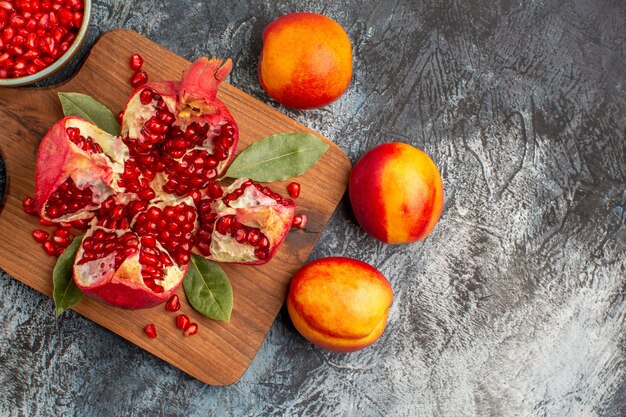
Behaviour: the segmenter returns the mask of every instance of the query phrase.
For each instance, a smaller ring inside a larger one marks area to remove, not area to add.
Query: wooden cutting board
[[[224,385],[235,383],[248,368],[281,307],[292,275],[303,265],[346,189],[351,165],[343,151],[327,139],[321,138],[330,144],[328,151],[314,167],[297,180],[302,186],[301,196],[296,200],[297,212],[306,214],[309,221],[305,229],[290,232],[285,242],[271,262],[263,266],[222,265],[231,281],[234,294],[234,308],[230,322],[213,321],[195,312],[187,302],[182,287],[178,293],[182,302],[181,312],[188,314],[200,326],[198,334],[192,337],[184,337],[174,323],[176,314],[167,312],[162,306],[140,311],[121,310],[86,298],[74,309],[78,312],[207,384]],[[52,297],[52,270],[56,259],[46,255],[31,236],[31,231],[39,226],[37,218],[24,214],[21,205],[25,197],[34,195],[34,174],[36,154],[39,141],[50,127],[63,116],[56,92],[81,92],[91,95],[109,107],[115,114],[122,109],[130,94],[128,60],[132,53],[139,52],[146,61],[144,66],[151,80],[177,80],[189,62],[135,33],[127,30],[117,30],[105,34],[97,41],[77,74],[64,84],[50,88],[36,89],[0,89],[0,150],[6,160],[8,183],[5,207],[0,213],[0,267],[13,277],[40,292]],[[230,109],[240,128],[239,152],[251,144],[271,134],[281,132],[312,132],[302,125],[228,84],[223,83],[218,96]],[[155,322],[158,333],[158,339],[148,339],[143,332],[143,326]],[[286,182],[272,184],[274,190],[286,196]],[[49,314],[55,314],[51,306]]]

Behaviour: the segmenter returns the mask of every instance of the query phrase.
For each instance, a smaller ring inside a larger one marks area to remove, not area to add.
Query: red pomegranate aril
[[[165,306],[166,310],[171,312],[175,312],[179,310],[181,306],[180,301],[178,295],[174,294],[168,300]]]
[[[64,25],[65,26],[73,26],[74,18],[73,13],[68,9],[63,9],[59,12],[58,16],[60,23]]]
[[[22,27],[26,25],[26,19],[22,16],[17,14],[13,14],[9,20],[9,24],[14,28],[18,28]]]
[[[197,244],[197,247],[201,254],[206,256],[210,255],[210,247],[207,243],[201,242]]]
[[[44,30],[49,28],[50,24],[50,14],[43,14],[39,19],[39,20],[38,24],[40,28]]]
[[[17,71],[21,71],[26,69],[27,65],[26,61],[19,59],[18,61],[17,59],[14,65],[14,70]]]
[[[296,198],[299,196],[300,192],[300,184],[296,182],[291,182],[287,187],[289,194],[292,198]]]
[[[51,256],[55,256],[56,254],[56,250],[57,250],[53,243],[50,241],[45,241],[42,246],[43,246],[44,251],[49,255]]]
[[[75,228],[82,229],[84,229],[88,228],[90,220],[86,219],[83,219],[79,220],[75,220],[71,222],[71,226]]]
[[[176,259],[177,263],[182,264],[188,264],[190,260],[190,256],[188,252],[180,252],[176,255]]]
[[[154,236],[155,235],[144,235],[141,240],[142,245],[146,247],[155,247],[156,245],[156,240]]]
[[[65,248],[66,247],[71,243],[71,239],[67,237],[65,237],[53,236],[53,241],[57,246]]]
[[[34,65],[35,65],[40,69],[46,68],[47,64],[44,60],[39,58],[36,58],[32,61]]]
[[[154,190],[152,189],[145,189],[138,192],[138,196],[143,200],[149,201],[155,198],[156,194]]]
[[[73,25],[75,28],[79,28],[81,26],[83,18],[83,13],[79,11],[77,11],[73,13]]]
[[[55,256],[60,257],[65,251],[66,247],[62,247],[64,246],[60,247],[59,247],[56,249]]]
[[[78,35],[74,32],[68,32],[63,39],[63,42],[65,42],[69,44],[72,44],[76,38],[77,36]]]
[[[198,330],[198,325],[195,323],[191,323],[187,328],[184,333],[184,336],[191,336],[197,334]]]
[[[292,224],[293,229],[294,228],[300,228],[300,229],[304,228],[307,222],[307,216],[303,214],[299,215],[295,215]]]
[[[138,71],[142,68],[144,61],[141,55],[136,53],[133,53],[130,58],[129,65],[130,69],[134,71]]]
[[[140,86],[145,84],[148,80],[148,76],[146,72],[144,71],[138,71],[133,74],[129,79],[130,83],[133,88],[137,88]]]
[[[184,314],[181,314],[177,316],[176,321],[176,325],[179,329],[183,330],[187,330],[191,324],[189,316],[188,316]]]
[[[268,239],[266,238],[268,237],[263,236],[260,240],[258,245],[259,249],[264,250],[268,249],[270,244]]]
[[[22,204],[24,212],[28,214],[35,214],[36,212],[36,208],[34,199],[31,197],[27,197],[23,200]]]
[[[39,56],[39,52],[35,50],[27,50],[22,56],[23,59],[29,61],[31,61]],[[37,67],[35,65],[34,68],[38,71]]]
[[[11,27],[5,27],[2,33],[2,36],[3,40],[7,43],[12,39],[15,34],[15,29]]]
[[[162,267],[162,263],[156,255],[142,251],[139,259],[140,263],[158,268]]]
[[[33,238],[37,243],[41,243],[45,242],[48,238],[49,237],[49,233],[43,230],[39,229],[35,229],[32,233]]]
[[[38,38],[36,34],[37,33],[30,33],[27,37],[25,42],[25,46],[30,50],[33,52],[37,53],[39,56],[39,52],[34,50],[36,47],[38,43]]]
[[[13,37],[12,42],[11,40],[12,45],[16,46],[21,45],[25,43],[25,39],[24,37],[20,35],[17,35]]]
[[[61,43],[66,32],[66,30],[64,28],[60,27],[55,27],[52,32],[52,37],[55,41],[57,43]]]
[[[215,227],[219,233],[224,234],[222,235],[228,234],[230,233],[232,224],[233,216],[225,216],[218,219],[215,225]]]
[[[149,324],[144,328],[144,332],[148,337],[152,339],[157,338],[156,328],[154,324]]]
[[[13,12],[14,10],[14,8],[11,2],[10,1],[2,0],[4,1],[0,1],[0,9],[4,10],[6,12]]]
[[[143,105],[147,105],[151,103],[153,99],[152,97],[153,93],[153,91],[147,88],[143,90],[142,90],[140,94],[140,101]]]
[[[84,5],[82,0],[66,0],[66,6],[70,9],[74,11],[79,11],[84,9]]]
[[[261,237],[259,231],[255,229],[252,229],[248,232],[247,237],[247,241],[250,245],[255,246],[259,244]]]
[[[71,236],[71,232],[67,229],[63,228],[59,228],[61,229],[56,229],[53,233],[54,236],[65,238],[69,238]]]
[[[247,238],[246,231],[242,229],[239,229],[235,231],[234,230],[233,235],[235,239],[238,243],[243,243],[247,241]]]

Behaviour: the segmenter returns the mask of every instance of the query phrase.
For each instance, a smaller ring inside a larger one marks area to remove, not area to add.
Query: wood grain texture
[[[291,276],[305,261],[346,189],[350,164],[343,151],[326,139],[331,146],[315,166],[297,180],[301,183],[303,192],[296,201],[298,212],[306,213],[309,219],[306,229],[291,232],[273,260],[262,267],[222,265],[232,284],[234,295],[234,308],[230,323],[208,320],[194,311],[187,302],[182,287],[178,292],[183,301],[181,312],[187,313],[200,327],[197,336],[185,338],[173,323],[175,315],[167,312],[162,306],[147,310],[129,311],[114,308],[86,298],[74,309],[78,312],[206,383],[216,385],[232,384],[239,379],[251,362],[282,305]],[[10,89],[0,90],[0,124],[3,128],[0,144],[6,159],[9,183],[6,205],[0,216],[0,236],[9,237],[0,240],[0,267],[20,281],[49,296],[52,292],[52,269],[56,259],[47,256],[29,234],[38,225],[37,218],[23,214],[21,202],[24,197],[33,195],[35,158],[39,141],[54,122],[63,116],[57,96],[58,91],[86,93],[96,98],[115,112],[122,108],[130,94],[128,59],[134,51],[140,51],[146,62],[144,68],[153,80],[179,79],[188,62],[132,31],[119,30],[104,34],[95,45],[77,75],[61,86],[36,90]],[[228,106],[240,129],[239,152],[258,140],[275,133],[304,131],[308,129],[228,84],[222,84],[218,97]],[[155,323],[159,337],[151,341],[144,335],[142,329],[147,323]],[[275,190],[286,196],[286,182],[272,183]]]
[[[99,33],[117,27],[130,27],[189,60],[208,54],[235,59],[230,83],[336,142],[354,162],[373,146],[391,140],[405,141],[428,152],[442,172],[446,196],[442,220],[425,241],[410,245],[384,245],[368,237],[356,223],[345,198],[323,232],[310,258],[337,255],[354,257],[376,266],[392,282],[395,298],[383,338],[367,349],[347,355],[318,350],[299,335],[282,309],[248,371],[236,384],[226,387],[209,387],[73,312],[55,321],[50,300],[13,279],[0,279],[0,416],[206,416],[489,417],[623,417],[626,413],[626,345],[625,341],[626,283],[626,3],[622,0],[349,0],[333,2],[251,0],[227,2],[212,0],[94,0],[93,21],[82,57]],[[321,12],[341,23],[353,43],[354,79],[345,95],[328,107],[309,111],[291,111],[270,100],[257,82],[257,67],[263,28],[275,18],[294,11]],[[74,63],[48,85],[70,77],[78,63]]]

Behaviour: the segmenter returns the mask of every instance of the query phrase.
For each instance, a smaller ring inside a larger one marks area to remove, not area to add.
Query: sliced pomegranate
[[[199,203],[200,228],[196,237],[197,249],[208,259],[220,262],[230,262],[257,265],[269,262],[289,231],[295,214],[295,206],[292,200],[284,198],[270,189],[248,179],[239,179],[229,186],[220,198],[207,197]]]
[[[232,66],[232,61],[201,58],[190,66],[184,73],[181,82],[151,82],[137,90],[127,103],[124,113],[122,128],[122,136],[143,169],[148,169],[160,176],[158,183],[162,185],[162,191],[180,196],[186,195],[196,190],[204,188],[221,175],[232,159],[238,142],[238,127],[225,105],[216,98],[218,84],[225,79]]]
[[[120,140],[103,131],[91,123],[77,117],[70,116],[62,119],[51,128],[41,141],[38,151],[36,170],[35,201],[40,217],[45,220],[59,222],[66,222],[93,217],[93,211],[99,207],[102,202],[119,190],[115,180],[116,175],[123,171],[123,163],[129,150]]]
[[[74,279],[77,286],[87,295],[118,307],[133,309],[152,307],[165,301],[180,286],[188,265],[176,265],[169,255],[158,242],[142,239],[130,229],[110,229],[95,225],[86,234],[76,256],[74,267]]]
[[[77,254],[74,266],[74,278],[77,285],[85,294],[119,307],[133,309],[152,307],[166,301],[179,287],[187,269],[192,246],[192,242],[185,244],[186,233],[192,240],[195,227],[195,209],[191,198],[148,204],[139,200],[124,202],[128,195],[120,195],[106,200],[98,211],[91,228],[85,236]],[[174,229],[171,225],[176,225],[176,229],[167,240],[161,240],[158,231]],[[167,215],[171,210],[174,214],[171,219]],[[182,231],[179,237],[177,231]]]

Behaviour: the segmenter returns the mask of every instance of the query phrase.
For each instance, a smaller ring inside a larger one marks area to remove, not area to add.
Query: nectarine
[[[405,143],[389,142],[375,147],[363,155],[355,165],[351,173],[349,187],[349,197],[357,220],[366,232],[375,238],[386,243],[405,243],[423,239],[432,231],[439,219],[443,206],[443,187],[440,174],[435,164],[426,153]]]
[[[330,257],[316,260],[302,267],[295,275],[291,283],[287,299],[288,312],[297,330],[311,342],[323,348],[334,351],[347,352],[361,349],[375,342],[381,335],[386,326],[388,314],[393,298],[392,288],[387,280],[378,270],[364,262],[344,257]]]
[[[293,13],[281,17],[269,24],[263,32],[263,46],[259,62],[258,75],[261,86],[274,99],[286,106],[298,109],[306,109],[320,107],[328,104],[340,97],[349,85],[352,75],[352,50],[348,36],[341,26],[333,20],[323,15],[312,13]]]

